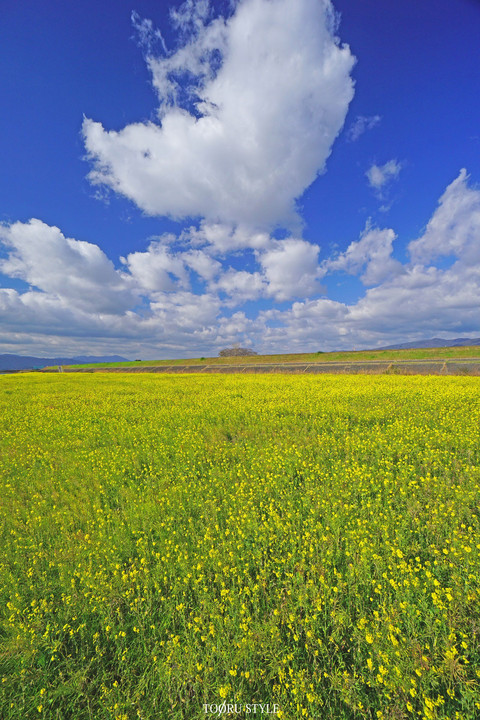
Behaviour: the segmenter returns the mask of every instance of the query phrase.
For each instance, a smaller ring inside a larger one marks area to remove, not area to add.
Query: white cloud
[[[322,265],[322,269],[326,272],[342,271],[354,275],[361,275],[362,282],[366,285],[376,285],[391,277],[403,272],[402,264],[392,257],[393,242],[397,237],[392,229],[386,229],[372,228],[369,222],[359,240],[350,244],[345,252],[333,259],[325,261]]]
[[[319,292],[318,279],[318,260],[319,246],[311,244],[301,239],[289,238],[285,240],[277,241],[273,247],[265,252],[258,254],[258,259],[263,269],[264,275],[268,285],[268,294],[278,301],[283,301],[298,297],[307,297]]]
[[[212,281],[221,271],[222,267],[221,263],[216,260],[204,251],[199,249],[192,249],[182,254],[182,258],[185,265],[195,272],[199,277],[206,281]]]
[[[267,290],[267,285],[264,278],[261,273],[257,272],[252,273],[245,271],[237,271],[231,268],[222,275],[218,282],[210,286],[214,291],[222,291],[231,297],[234,304],[237,304],[251,300],[255,300],[265,295]]]
[[[174,53],[168,53],[161,37],[164,52],[159,56],[155,55],[153,48],[159,32],[155,30],[150,20],[140,20],[139,16],[134,16],[135,24],[140,30],[140,42],[147,50],[146,61],[152,75],[152,81],[160,103],[158,114],[162,120],[169,107],[187,104],[193,111],[197,105],[199,111],[206,101],[203,95],[206,83],[215,78],[219,56],[223,57],[228,47],[228,32],[225,20],[221,15],[209,22],[209,17],[213,12],[208,0],[187,0],[176,10],[171,8],[170,17],[183,42]]]
[[[459,175],[446,189],[439,201],[438,207],[428,224],[423,236],[409,244],[409,251],[414,262],[421,262],[428,263],[441,256],[455,256],[468,265],[480,263],[480,190],[468,187],[468,176],[464,168]]]
[[[149,295],[160,292],[169,292],[180,289],[190,289],[190,271],[194,271],[199,278],[204,281],[211,281],[222,271],[222,265],[202,249],[193,248],[188,250],[180,250],[176,252],[168,246],[178,241],[176,237],[171,235],[165,235],[160,240],[151,242],[147,250],[131,253],[125,258],[120,259],[129,272],[137,288],[145,294]]]
[[[146,213],[176,218],[201,217],[208,222],[262,228],[299,222],[295,215],[295,201],[323,169],[335,139],[343,125],[354,87],[350,75],[354,60],[347,46],[340,47],[332,32],[332,8],[329,0],[243,0],[229,19],[217,18],[209,22],[206,2],[198,13],[196,3],[186,3],[178,20],[180,27],[190,28],[187,42],[174,53],[161,58],[147,57],[160,101],[160,123],[136,123],[118,132],[104,130],[101,124],[85,118],[83,129],[86,149],[93,165],[89,177],[94,184],[106,185],[135,202]]]
[[[299,297],[307,297],[318,293],[321,289],[318,283],[320,272],[318,262],[319,246],[297,238],[290,238],[279,240],[268,238],[268,244],[255,252],[255,257],[259,270],[251,272],[229,268],[213,283],[209,285],[210,290],[223,292],[230,296],[230,304],[236,304],[250,300],[255,300],[261,297],[273,299],[280,302]]]
[[[297,302],[287,311],[269,311],[259,318],[264,324],[275,318],[275,327],[262,333],[272,349],[281,349],[287,339],[303,347],[314,347],[313,342],[324,343],[323,349],[362,347],[372,347],[402,340],[417,339],[439,334],[453,337],[469,335],[477,336],[480,332],[480,190],[468,187],[466,171],[462,170],[458,178],[448,186],[422,236],[409,245],[413,263],[402,265],[391,258],[391,248],[395,235],[392,229],[377,230],[367,227],[359,242],[351,244],[345,253],[321,265],[328,272],[339,270],[355,273],[364,272],[363,280],[376,283],[353,305],[322,299]],[[429,265],[436,257],[453,255],[454,263],[446,269]]]
[[[238,341],[266,352],[371,347],[433,335],[472,336],[480,334],[480,190],[470,186],[465,170],[447,187],[422,236],[409,244],[412,261],[400,264],[391,257],[395,231],[367,226],[357,242],[351,243],[345,252],[318,265],[318,247],[296,238],[276,240],[268,236],[248,257],[255,263],[250,272],[237,269],[239,257],[226,255],[221,263],[213,257],[211,227],[202,236],[201,245],[186,247],[174,254],[172,237],[155,240],[144,253],[130,253],[119,271],[96,245],[66,238],[58,228],[48,226],[38,220],[1,226],[0,236],[6,253],[0,270],[13,278],[21,278],[32,286],[26,293],[11,288],[0,290],[0,324],[3,330],[2,351],[44,355],[91,352],[96,354],[117,353],[135,357],[167,357],[216,354],[220,348]],[[323,274],[342,271],[360,274],[366,284],[374,283],[357,302],[346,303],[319,296],[318,279]],[[268,308],[249,318],[240,307],[230,318],[231,306],[260,298],[266,303],[298,298],[286,309]],[[191,291],[195,276],[205,282],[201,293]],[[447,268],[443,262],[435,266],[435,258],[445,255],[452,259]]]
[[[11,225],[0,225],[0,240],[8,250],[8,257],[0,260],[0,271],[13,278],[18,278],[51,295],[75,304],[79,308],[89,311],[111,313],[119,313],[136,302],[132,280],[115,270],[114,265],[97,245],[82,241],[66,238],[58,228],[49,226],[37,219],[32,219],[27,223],[17,222]]]
[[[137,34],[138,43],[146,52],[149,56],[153,51],[156,45],[159,41],[162,46],[163,51],[168,52],[162,35],[159,29],[155,28],[151,20],[145,18],[141,18],[137,12],[133,11],[131,15],[132,24]]]
[[[173,293],[165,293],[156,295],[155,299],[150,305],[152,312],[151,323],[156,326],[161,323],[163,331],[168,330],[175,336],[179,330],[187,331],[196,334],[215,334],[215,329],[217,318],[220,308],[220,300],[214,295],[209,293],[201,295],[190,292],[185,291]]]
[[[479,337],[480,329],[478,309],[480,305],[480,273],[477,268],[466,277],[463,272],[441,271],[434,268],[417,268],[411,269],[394,279],[369,290],[363,298],[351,305],[323,298],[296,302],[287,311],[271,310],[259,314],[249,331],[251,337],[256,339],[257,347],[270,352],[317,350],[352,349],[371,348],[398,342],[441,335],[450,337],[469,336]]]
[[[189,277],[182,257],[171,253],[166,246],[158,242],[152,242],[146,252],[137,252],[129,254],[124,262],[136,284],[144,291],[148,293],[172,291],[180,287],[189,288]]]
[[[365,330],[376,333],[380,337],[393,331],[398,335],[408,337],[410,333],[435,334],[442,332],[462,333],[480,330],[478,311],[480,304],[480,273],[477,267],[467,274],[457,267],[444,271],[433,268],[425,268],[417,266],[409,269],[407,273],[392,281],[371,289],[366,294],[351,311],[352,326],[362,326]]]
[[[388,182],[398,177],[402,166],[398,161],[393,159],[381,166],[373,164],[366,173],[370,186],[380,192]]]
[[[269,248],[273,242],[268,232],[254,231],[243,225],[234,227],[220,223],[208,223],[203,220],[198,228],[192,226],[183,232],[180,239],[195,246],[207,246],[205,251],[216,254],[223,255],[243,249],[248,248],[259,250]]]
[[[357,116],[354,122],[349,127],[347,133],[347,140],[350,142],[355,142],[365,132],[373,128],[379,124],[381,120],[381,116],[377,115],[372,116]]]

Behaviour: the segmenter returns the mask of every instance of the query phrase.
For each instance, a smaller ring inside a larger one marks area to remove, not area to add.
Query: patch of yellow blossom
[[[480,379],[468,377],[147,375],[22,375],[0,377],[0,508],[2,515],[2,554],[0,558],[1,667],[0,714],[3,720],[44,716],[110,719],[205,718],[204,705],[260,702],[278,705],[277,717],[287,720],[324,717],[452,719],[473,720],[479,716],[480,658],[478,631],[480,624]]]

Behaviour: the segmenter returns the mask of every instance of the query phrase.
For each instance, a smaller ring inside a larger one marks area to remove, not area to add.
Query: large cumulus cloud
[[[353,93],[353,82],[349,74],[355,61],[348,47],[340,45],[334,34],[334,14],[329,0],[242,0],[231,17],[207,21],[206,3],[202,3],[201,12],[192,3],[184,5],[180,22],[195,29],[174,53],[155,58],[150,52],[147,59],[160,103],[158,122],[135,122],[119,131],[106,130],[98,120],[85,119],[82,130],[91,165],[90,181],[110,188],[134,201],[145,213],[176,218],[200,217],[212,222],[262,227],[293,225],[296,220],[295,201],[323,169],[335,139],[343,125]],[[143,24],[143,39],[152,30]]]

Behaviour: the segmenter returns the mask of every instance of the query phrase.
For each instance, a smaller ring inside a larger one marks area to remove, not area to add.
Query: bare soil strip
[[[195,373],[203,374],[214,373],[278,373],[299,374],[308,373],[359,374],[374,374],[463,375],[480,376],[480,360],[463,360],[457,359],[452,361],[441,360],[435,361],[430,360],[386,361],[351,362],[283,363],[271,363],[219,365],[210,364],[200,365],[161,365],[126,367],[73,368],[63,367],[61,372],[81,372],[86,373],[99,372],[122,373]],[[58,372],[59,369],[44,369],[42,372]]]

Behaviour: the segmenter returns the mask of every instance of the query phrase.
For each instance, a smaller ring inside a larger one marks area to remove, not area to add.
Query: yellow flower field
[[[26,374],[0,377],[0,501],[2,518],[0,566],[0,716],[1,720],[129,720],[197,719],[217,717],[355,719],[443,718],[469,720],[480,717],[480,560],[480,378],[391,376],[174,375],[54,375]]]

